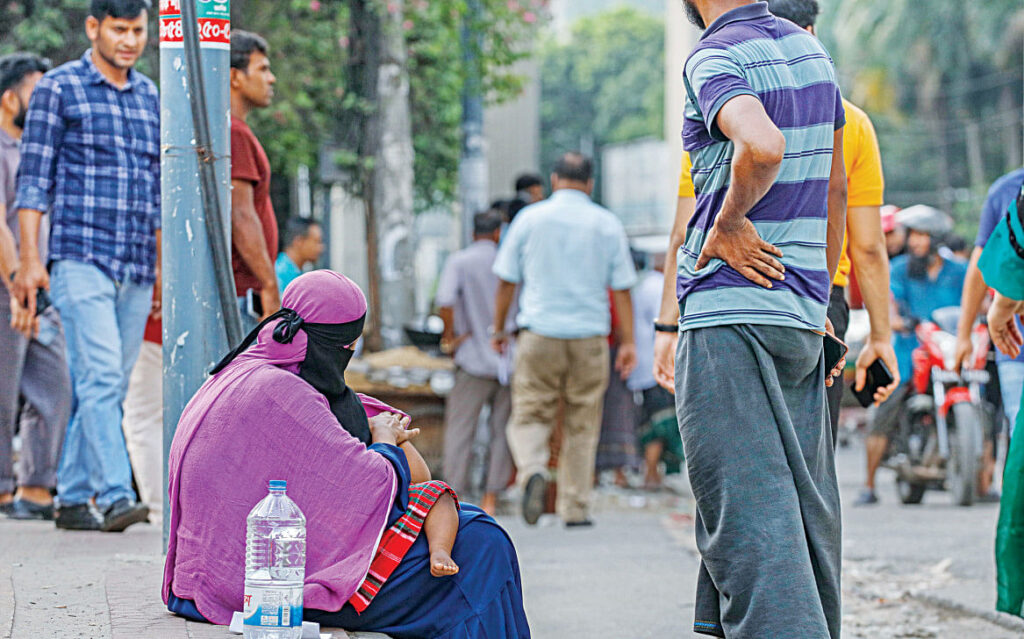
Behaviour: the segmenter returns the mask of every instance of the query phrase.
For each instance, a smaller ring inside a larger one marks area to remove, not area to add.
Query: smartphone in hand
[[[848,351],[847,345],[837,338],[830,334],[826,333],[823,337],[826,369],[826,373],[830,374],[833,369],[840,363]]]
[[[889,386],[894,380],[891,372],[885,363],[880,359],[876,359],[867,369],[866,379],[864,387],[859,391],[856,390],[856,382],[850,387],[855,397],[861,405],[866,408],[874,402],[874,395],[881,388]]]

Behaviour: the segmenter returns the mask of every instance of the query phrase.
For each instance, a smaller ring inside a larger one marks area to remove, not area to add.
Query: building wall
[[[507,199],[514,195],[513,188],[515,178],[521,173],[538,171],[540,163],[540,99],[539,70],[536,61],[527,59],[518,63],[516,72],[526,77],[523,93],[515,100],[485,109],[484,120],[484,134],[487,141],[488,181],[489,200]]]

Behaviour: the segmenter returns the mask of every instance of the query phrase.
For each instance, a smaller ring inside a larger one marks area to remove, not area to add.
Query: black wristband
[[[679,329],[678,324],[662,324],[656,321],[654,323],[654,329],[656,332],[671,333],[678,333]]]

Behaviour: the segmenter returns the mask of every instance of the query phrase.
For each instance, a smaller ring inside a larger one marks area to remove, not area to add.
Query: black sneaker
[[[547,482],[544,476],[540,473],[536,473],[529,478],[525,486],[522,501],[522,514],[527,524],[532,525],[536,524],[544,510],[547,496]]]
[[[100,530],[102,526],[102,520],[90,503],[70,506],[62,506],[56,511],[55,524],[57,528],[69,530]]]
[[[23,499],[17,499],[11,503],[11,509],[6,514],[8,518],[18,520],[34,520],[53,521],[55,517],[55,510],[53,504],[39,504],[29,500]]]
[[[107,532],[121,532],[130,526],[134,524],[148,521],[149,507],[130,498],[122,498],[111,505],[104,511],[103,516],[102,531]]]
[[[2,504],[0,504],[0,516],[8,516],[13,509],[13,500]]]

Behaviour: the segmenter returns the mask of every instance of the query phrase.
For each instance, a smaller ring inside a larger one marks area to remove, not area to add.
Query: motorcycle
[[[951,493],[954,503],[969,507],[975,499],[978,473],[981,466],[988,414],[984,407],[981,388],[990,381],[985,366],[990,343],[987,327],[979,324],[972,333],[973,352],[969,366],[964,366],[958,374],[954,368],[956,345],[956,324],[960,314],[958,307],[948,307],[934,311],[931,321],[920,321],[914,330],[921,345],[913,351],[912,387],[904,402],[897,433],[893,440],[886,466],[896,471],[899,496],[903,504],[919,504],[928,489],[946,489]]]

